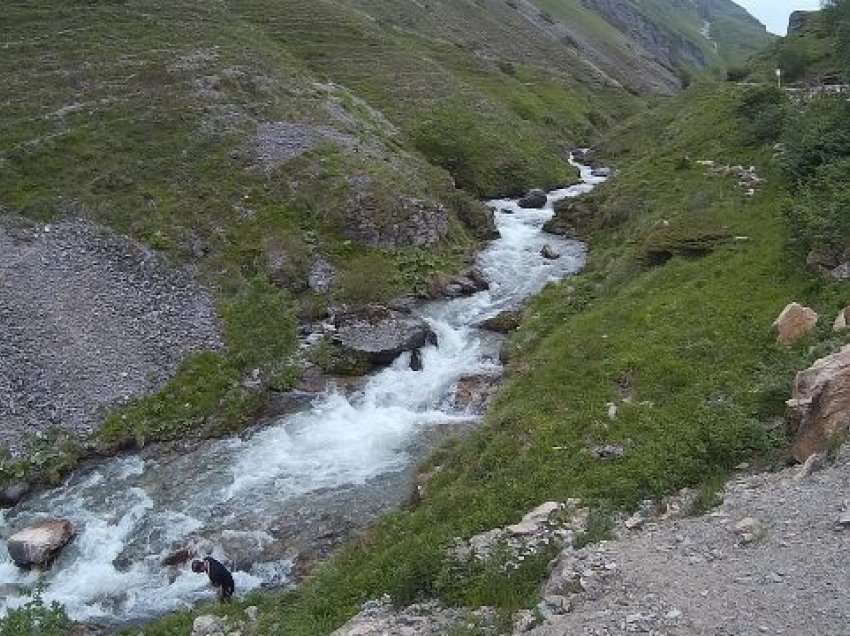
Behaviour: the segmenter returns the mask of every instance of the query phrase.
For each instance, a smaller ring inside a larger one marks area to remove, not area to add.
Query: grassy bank
[[[547,288],[527,310],[526,321],[511,342],[509,378],[481,429],[467,439],[446,446],[428,461],[443,468],[429,485],[429,497],[414,510],[391,514],[363,538],[324,566],[294,594],[251,599],[264,609],[261,634],[326,634],[355,612],[363,601],[388,592],[400,605],[428,596],[462,606],[494,605],[504,612],[532,606],[547,562],[544,558],[508,575],[486,566],[456,567],[444,556],[453,539],[512,522],[541,501],[579,496],[599,511],[634,508],[643,498],[656,498],[686,486],[715,485],[740,462],[783,463],[786,442],[782,418],[794,371],[838,345],[827,320],[799,346],[788,349],[776,345],[769,325],[787,302],[807,303],[829,318],[846,302],[840,286],[803,271],[799,252],[790,244],[786,220],[791,184],[765,144],[754,140],[747,92],[727,85],[698,86],[609,137],[603,153],[618,168],[617,178],[592,197],[603,222],[594,233],[591,266],[582,276]],[[645,257],[663,229],[665,245],[716,234],[730,239],[711,243],[699,256],[676,254],[661,265],[649,265]],[[750,199],[733,177],[711,176],[698,160],[754,166],[766,181]],[[621,443],[627,451],[619,462],[599,462],[586,449],[601,443]],[[191,617],[177,615],[147,628],[148,635],[178,634]],[[607,415],[609,401],[619,405],[615,420]]]

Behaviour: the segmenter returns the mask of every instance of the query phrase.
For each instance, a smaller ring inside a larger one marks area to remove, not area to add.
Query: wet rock
[[[599,178],[608,178],[611,176],[612,172],[611,168],[605,167],[599,167],[601,168],[596,168],[592,170],[592,176]]]
[[[526,209],[537,209],[545,207],[548,200],[546,193],[543,190],[535,189],[530,191],[527,195],[521,198],[518,202],[519,207]]]
[[[541,249],[541,254],[545,259],[550,260],[558,260],[561,256],[552,246],[547,244]]]
[[[477,325],[481,328],[498,333],[506,334],[516,330],[520,326],[522,318],[522,312],[511,310],[502,312],[494,317],[483,321]]]
[[[473,411],[480,411],[494,395],[499,379],[498,375],[468,375],[459,379],[454,388],[452,400],[452,407],[458,410]]]
[[[34,566],[44,567],[49,565],[63,547],[68,544],[75,534],[74,528],[70,521],[62,519],[47,519],[38,522],[13,534],[7,541],[7,548],[10,556],[18,567],[27,568]]]
[[[17,481],[19,482],[13,482],[5,486],[0,489],[0,508],[14,507],[29,491],[31,487],[25,482]]]
[[[455,298],[472,295],[478,292],[489,289],[489,284],[479,270],[472,268],[461,274],[456,276],[451,276],[441,273],[434,276],[430,282],[427,297],[431,299],[444,298]]]
[[[809,308],[794,302],[786,306],[774,322],[773,327],[777,333],[777,341],[781,344],[788,346],[792,345],[808,333],[816,326],[818,319],[818,314]]]
[[[363,357],[374,365],[384,365],[392,363],[402,353],[419,349],[427,345],[437,344],[437,337],[425,321],[414,316],[395,311],[383,306],[373,305],[357,311],[337,316],[335,322],[335,332],[332,337],[334,343],[344,351]]]
[[[322,370],[318,365],[312,364],[307,364],[303,369],[296,383],[295,388],[300,391],[311,393],[318,393],[323,391],[326,386],[326,379]]]
[[[417,349],[411,352],[410,365],[410,369],[414,371],[418,372],[423,370],[423,366],[422,355],[421,350]]]
[[[793,435],[792,454],[799,462],[804,462],[814,453],[827,451],[836,437],[847,434],[850,417],[850,346],[845,346],[839,352],[818,360],[809,368],[798,373],[795,379],[792,397],[787,403],[789,409],[788,418],[789,432]]]
[[[193,558],[192,550],[188,547],[184,547],[171,552],[161,559],[161,564],[166,567],[180,566]]]

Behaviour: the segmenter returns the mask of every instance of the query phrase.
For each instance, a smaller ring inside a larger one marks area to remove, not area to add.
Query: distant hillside
[[[423,289],[434,273],[459,270],[481,240],[492,236],[492,221],[477,198],[565,184],[577,176],[567,160],[569,148],[589,142],[645,106],[645,97],[674,94],[688,78],[721,71],[724,64],[769,41],[763,27],[727,0],[670,3],[659,0],[236,0],[225,2],[142,0],[76,2],[5,2],[0,27],[0,80],[6,89],[0,104],[0,214],[46,223],[73,216],[105,226],[194,268],[221,308],[248,298],[244,312],[258,324],[268,322],[267,302],[307,321],[324,316],[329,306],[384,301]],[[244,356],[226,342],[221,364],[232,376],[263,367],[275,388],[287,387],[275,347],[263,346],[261,356]],[[197,406],[204,431],[238,428],[249,415],[232,408],[223,425],[209,426],[224,399],[217,395]],[[196,426],[175,415],[173,429],[147,419],[132,435],[143,440],[180,436]],[[114,418],[110,441],[126,442],[125,418]],[[313,285],[314,271],[333,271],[332,284]],[[243,321],[229,330],[261,342]],[[212,386],[196,372],[191,386]]]

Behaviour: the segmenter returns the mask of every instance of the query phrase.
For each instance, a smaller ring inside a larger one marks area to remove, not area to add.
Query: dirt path
[[[566,549],[546,589],[552,593],[575,573],[587,591],[573,596],[573,610],[528,633],[535,635],[651,633],[660,634],[850,634],[850,571],[847,566],[850,530],[838,523],[850,497],[850,452],[846,447],[833,465],[800,480],[800,468],[737,478],[728,484],[722,505],[705,516],[650,524],[638,531],[626,532],[622,539],[575,552]]]

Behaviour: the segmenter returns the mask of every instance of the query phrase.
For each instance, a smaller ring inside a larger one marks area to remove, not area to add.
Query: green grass
[[[508,574],[482,566],[458,566],[445,556],[454,539],[513,522],[542,501],[579,497],[592,507],[594,520],[581,544],[606,538],[613,510],[633,510],[644,498],[658,499],[685,486],[702,489],[698,505],[710,506],[724,476],[742,461],[783,462],[786,439],[774,424],[790,391],[794,371],[836,347],[838,340],[824,323],[810,339],[791,349],[777,346],[769,324],[790,300],[802,301],[828,317],[843,305],[840,287],[806,274],[789,251],[784,216],[787,183],[764,146],[749,145],[738,105],[746,97],[735,87],[714,84],[697,87],[612,135],[604,150],[618,168],[617,178],[593,197],[609,222],[592,236],[593,252],[589,271],[572,280],[549,286],[527,309],[525,322],[512,340],[508,379],[479,431],[436,452],[426,465],[443,467],[429,485],[429,495],[416,509],[389,514],[365,536],[322,567],[297,592],[261,598],[264,634],[327,634],[353,614],[362,602],[388,592],[399,605],[434,596],[458,606],[495,605],[504,612],[534,606],[546,559]],[[699,257],[674,255],[662,265],[649,268],[641,259],[641,247],[665,219],[675,227],[697,215],[750,240],[719,244]],[[745,198],[734,179],[706,175],[702,167],[680,160],[684,156],[755,165],[768,182],[753,199]],[[598,462],[584,449],[602,443],[621,443],[629,450],[618,462]],[[617,419],[607,417],[607,402],[619,403]],[[171,633],[154,626],[150,634]]]

